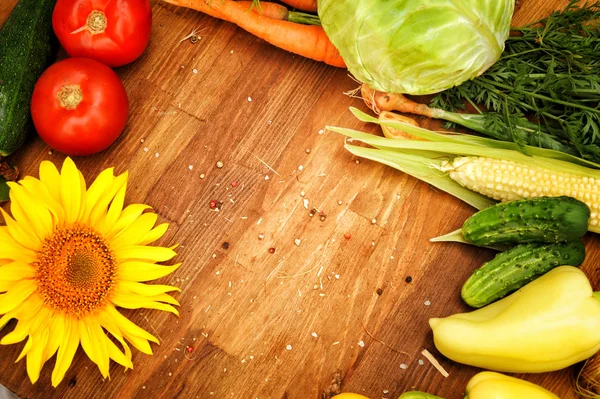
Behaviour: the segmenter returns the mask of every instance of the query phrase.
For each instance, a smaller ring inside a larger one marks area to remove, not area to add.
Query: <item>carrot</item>
[[[378,114],[383,111],[396,111],[424,116],[432,118],[436,118],[435,110],[431,109],[427,105],[415,102],[398,93],[386,93],[375,90],[366,84],[361,84],[361,96],[366,105]]]
[[[341,56],[329,39],[321,26],[305,25],[284,20],[268,18],[269,13],[261,15],[259,11],[255,8],[250,9],[248,2],[241,2],[229,0],[162,0],[168,3],[193,9],[232,23],[275,46],[299,55],[337,67],[346,68],[345,64]],[[265,9],[272,6],[264,6],[269,2],[261,2],[261,8]]]
[[[294,8],[305,11],[310,12],[316,12],[317,10],[317,0],[280,0],[284,3]]]
[[[243,1],[235,1],[240,5],[242,5],[248,9],[256,10],[259,14],[266,17],[271,19],[282,20],[288,20],[289,13],[289,9],[283,5],[271,2],[266,2],[260,1],[257,6],[252,0],[245,0]]]

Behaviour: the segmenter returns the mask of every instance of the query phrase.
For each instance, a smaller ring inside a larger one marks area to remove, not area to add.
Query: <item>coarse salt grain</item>
[[[250,97],[248,97],[248,102],[252,102],[252,98]]]
[[[311,336],[315,338],[319,337],[318,336],[316,332],[312,332]]]
[[[361,339],[358,343],[358,344],[360,347],[364,347],[365,345],[364,341],[362,340]]]
[[[291,351],[292,349],[292,345],[288,344],[286,347],[286,350]]]
[[[322,130],[321,128],[318,132],[318,134],[322,135],[324,132],[323,128]]]
[[[200,173],[200,178],[203,179],[205,178],[205,174],[203,172],[201,175]]]
[[[265,178],[264,178],[266,181],[269,180],[269,175],[265,175]]]
[[[191,71],[195,74],[199,73],[197,72],[199,71],[195,68]]]
[[[301,242],[302,241],[298,238],[297,237],[294,241],[294,242],[296,246],[300,246]]]
[[[193,165],[190,165],[188,166],[189,170],[193,170]]]
[[[302,171],[304,167],[303,165],[299,165],[298,168],[299,171]]]
[[[431,305],[431,301],[430,300],[426,300],[424,303],[425,306],[429,306]]]
[[[404,370],[407,369],[408,366],[406,364],[402,363],[401,365],[400,363],[400,368]]]
[[[149,151],[148,147],[144,147],[144,150],[143,148],[144,152],[148,152]]]
[[[159,157],[159,153],[157,153],[159,152],[155,153],[155,157]]]
[[[424,362],[421,358],[420,360],[419,358],[418,363],[420,366],[424,365]]]

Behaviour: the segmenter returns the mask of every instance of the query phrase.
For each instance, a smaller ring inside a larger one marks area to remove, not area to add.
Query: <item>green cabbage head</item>
[[[439,92],[478,76],[498,60],[504,48],[504,43],[509,34],[511,20],[514,9],[514,0],[318,0],[319,17],[325,31],[344,59],[350,72],[358,79],[379,91],[410,94],[429,94]]]

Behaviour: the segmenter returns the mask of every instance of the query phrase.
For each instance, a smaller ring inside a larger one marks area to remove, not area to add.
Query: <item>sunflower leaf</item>
[[[9,187],[7,184],[6,179],[2,176],[0,176],[0,202],[8,201],[9,199]]]

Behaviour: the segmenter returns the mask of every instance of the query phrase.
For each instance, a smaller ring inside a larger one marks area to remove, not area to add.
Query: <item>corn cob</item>
[[[507,201],[545,196],[567,196],[575,198],[587,204],[591,212],[588,230],[600,234],[600,219],[598,215],[600,200],[600,164],[556,151],[528,146],[520,147],[515,144],[464,134],[442,134],[396,120],[376,119],[356,109],[350,108],[354,115],[364,122],[376,123],[382,126],[402,130],[415,138],[393,139],[383,138],[357,131],[338,127],[327,127],[332,131],[342,134],[347,137],[345,148],[355,155],[382,163],[409,174],[457,197],[478,209],[484,209],[500,201]],[[352,144],[355,142],[368,144],[371,148]]]
[[[587,204],[591,211],[589,226],[599,226],[598,209],[598,199],[600,192],[599,181],[593,177],[581,176],[534,166],[521,164],[510,160],[471,156],[457,157],[450,161],[445,161],[439,169],[448,173],[450,178],[469,189],[499,201],[511,201],[523,198],[532,198],[544,196],[559,196],[566,195],[577,199]]]

